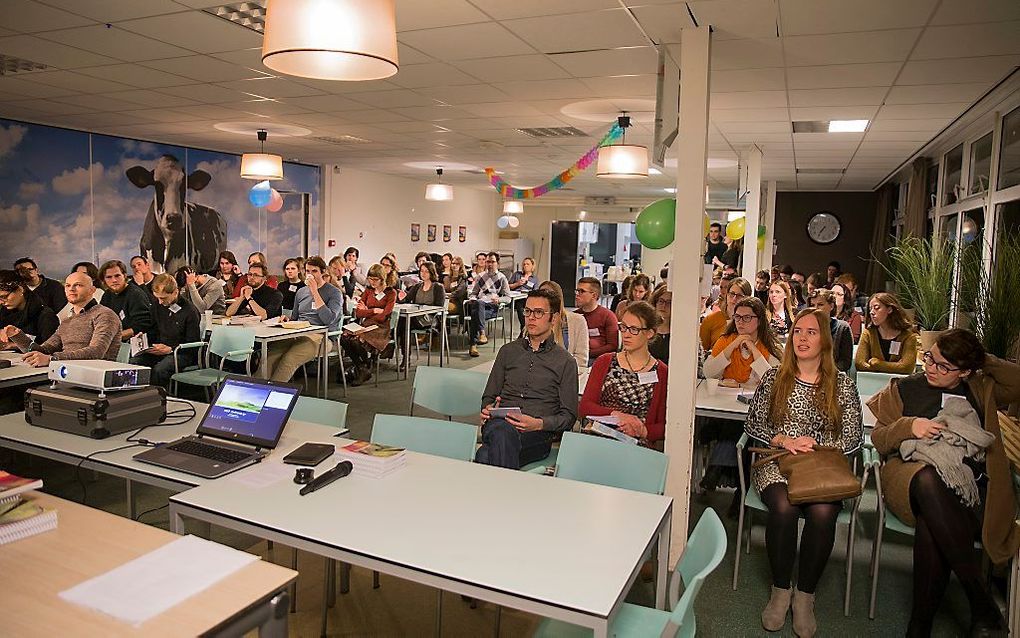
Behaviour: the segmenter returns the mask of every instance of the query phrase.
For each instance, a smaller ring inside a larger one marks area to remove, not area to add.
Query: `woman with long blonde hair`
[[[917,335],[895,295],[887,292],[873,294],[869,300],[867,312],[868,328],[862,332],[855,356],[855,366],[858,371],[878,372],[900,374],[909,374],[914,371],[917,361]]]
[[[828,315],[823,311],[808,307],[797,315],[779,367],[765,373],[750,403],[745,429],[749,437],[768,446],[787,450],[792,454],[811,454],[816,445],[835,447],[850,455],[860,447],[863,436],[862,409],[856,385],[850,376],[836,369]],[[783,629],[792,602],[794,632],[802,638],[813,636],[818,628],[813,611],[815,590],[833,547],[837,517],[842,507],[840,502],[794,505],[790,502],[786,478],[780,473],[778,462],[772,462],[755,469],[752,474],[753,484],[767,508],[766,546],[772,574],[771,596],[761,615],[762,626],[770,632]],[[799,518],[806,520],[800,544],[797,587],[792,589],[793,568],[798,554],[797,539]]]
[[[768,322],[777,336],[785,338],[792,326],[793,320],[796,313],[793,303],[793,294],[788,283],[778,278],[768,286],[766,309]]]

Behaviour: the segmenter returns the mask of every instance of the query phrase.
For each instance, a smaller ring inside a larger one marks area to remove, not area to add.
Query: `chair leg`
[[[291,587],[290,613],[295,613],[297,604],[297,581],[295,580]],[[291,565],[291,569],[296,572],[298,571],[298,559],[297,555],[298,553],[296,549],[292,548]]]
[[[873,620],[876,616],[876,607],[877,589],[881,556],[881,549],[884,532],[884,522],[880,520],[874,543],[872,574],[872,582],[869,606],[869,619]]]
[[[738,520],[738,528],[736,538],[736,542],[734,545],[735,558],[732,582],[732,590],[736,592],[738,580],[741,555],[741,547],[745,516],[745,507],[742,502],[739,507]]]
[[[320,637],[325,638],[327,634],[328,612],[328,607],[323,600],[321,618]],[[324,579],[323,584],[324,596],[329,587],[329,570],[324,570]]]
[[[350,579],[351,565],[347,563],[341,562],[340,565],[340,593],[345,594],[349,593],[350,587]]]
[[[442,635],[442,612],[443,590],[439,589],[437,593],[436,627],[435,628],[437,638]]]
[[[380,586],[379,572],[375,571],[373,571],[373,589],[378,589]]]
[[[324,568],[327,572],[328,576],[328,586],[324,592],[324,603],[332,608],[335,604],[336,596],[336,562],[332,559],[326,558],[325,561]]]
[[[847,544],[846,559],[846,581],[844,599],[844,617],[850,616],[850,604],[852,585],[852,577],[854,554],[857,512],[856,503],[851,514],[851,519],[849,527],[849,535]]]
[[[746,530],[746,546],[745,553],[750,555],[751,541],[751,529],[753,525],[753,513],[749,511],[748,514],[748,518]]]
[[[496,610],[495,629],[495,637],[499,638],[501,627],[501,617],[502,607],[498,605]]]

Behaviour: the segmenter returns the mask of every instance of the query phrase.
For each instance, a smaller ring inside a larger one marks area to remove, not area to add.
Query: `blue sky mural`
[[[0,236],[0,263],[5,267],[23,254],[35,257],[44,273],[61,278],[76,261],[87,260],[127,259],[138,253],[146,218],[154,201],[154,187],[138,187],[125,174],[136,165],[152,171],[162,155],[176,156],[185,175],[203,170],[211,178],[202,190],[188,190],[186,198],[193,215],[195,207],[226,222],[226,245],[242,262],[251,251],[264,251],[272,271],[280,272],[284,258],[301,254],[301,197],[288,195],[283,209],[276,214],[251,206],[246,196],[254,182],[239,178],[240,157],[232,154],[186,148],[9,121],[0,119],[0,223],[5,230]],[[309,245],[314,253],[318,244],[320,167],[285,163],[285,179],[272,184],[276,189],[310,193]],[[93,145],[89,162],[89,139]]]

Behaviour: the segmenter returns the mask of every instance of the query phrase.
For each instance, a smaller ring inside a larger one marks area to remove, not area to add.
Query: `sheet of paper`
[[[612,415],[606,415],[604,416],[590,416],[589,419],[593,421],[603,423],[609,425],[619,425],[619,417]]]
[[[295,472],[295,466],[278,463],[271,463],[263,462],[243,471],[230,475],[228,480],[241,484],[254,489],[262,489],[283,481],[293,479]]]
[[[267,326],[277,326],[285,319],[281,316],[277,316],[266,320],[261,323]]]
[[[259,559],[255,556],[190,535],[171,542],[164,546],[101,575],[59,593],[62,599],[102,612],[136,627],[187,599],[201,592],[248,564]]]

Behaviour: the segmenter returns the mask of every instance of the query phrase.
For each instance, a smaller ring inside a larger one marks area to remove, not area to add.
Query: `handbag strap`
[[[748,451],[758,454],[759,458],[752,464],[753,468],[757,469],[765,465],[778,460],[790,454],[789,450],[783,449],[763,448],[751,447]]]

